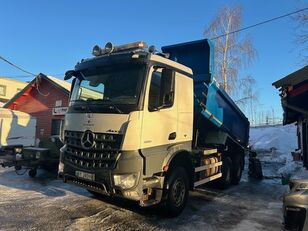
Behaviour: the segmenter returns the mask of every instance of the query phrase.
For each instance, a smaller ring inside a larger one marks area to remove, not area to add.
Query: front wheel
[[[165,208],[166,216],[173,217],[174,217],[180,214],[183,210],[187,202],[189,193],[189,183],[187,174],[184,168],[180,167],[176,167],[178,168],[173,169],[171,173],[166,180],[167,180],[166,195],[166,199],[163,203],[163,207]]]
[[[29,170],[28,175],[32,178],[34,178],[37,174],[37,169],[35,168],[33,168]]]

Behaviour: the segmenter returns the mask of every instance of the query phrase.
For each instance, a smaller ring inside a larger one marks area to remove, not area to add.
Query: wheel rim
[[[172,196],[174,200],[176,208],[182,205],[185,197],[185,193],[186,189],[184,181],[180,179],[177,179],[174,183],[172,189]]]

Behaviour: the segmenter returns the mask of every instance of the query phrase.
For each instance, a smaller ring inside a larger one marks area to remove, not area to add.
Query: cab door
[[[158,171],[167,152],[167,148],[171,145],[177,142],[177,103],[175,71],[169,68],[163,67],[159,67],[153,66],[150,71],[147,86],[144,107],[141,141],[141,149],[146,158],[147,172],[153,172]]]

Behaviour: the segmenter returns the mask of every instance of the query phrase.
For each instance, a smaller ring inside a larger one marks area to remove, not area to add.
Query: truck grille
[[[306,209],[297,207],[289,207],[289,206],[285,208],[284,223],[285,228],[289,230],[296,230],[301,231],[303,230],[303,226],[305,222],[306,213]]]
[[[82,140],[84,133],[77,131],[65,131],[65,142],[67,146],[65,157],[65,160],[76,166],[86,169],[112,169],[115,167],[116,161],[120,153],[120,148],[122,141],[122,135],[118,134],[92,133],[91,136],[93,136],[93,145],[89,148],[83,146]]]

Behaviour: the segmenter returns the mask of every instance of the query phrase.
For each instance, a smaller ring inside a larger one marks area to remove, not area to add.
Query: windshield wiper
[[[83,105],[78,106],[80,105],[76,106],[73,106],[74,109],[80,111],[86,111],[90,112],[91,111],[89,106]]]
[[[109,105],[109,108],[113,110],[115,110],[120,113],[123,114],[123,110],[122,112],[116,105]]]

